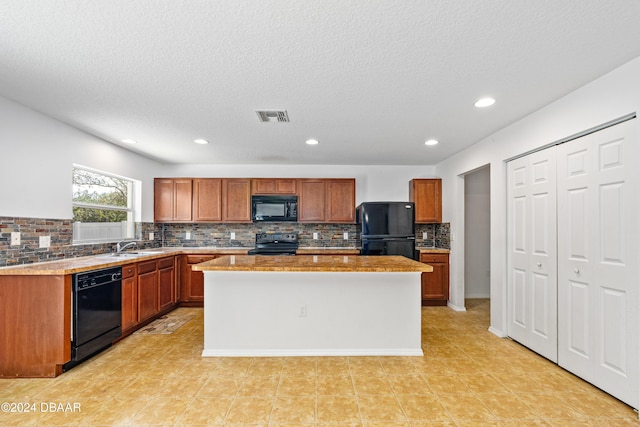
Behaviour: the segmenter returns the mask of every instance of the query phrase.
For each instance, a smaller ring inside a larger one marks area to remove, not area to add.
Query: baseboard
[[[467,294],[465,295],[465,299],[486,299],[490,298],[490,293],[483,293],[481,294]]]
[[[449,301],[447,305],[448,305],[448,307],[455,311],[460,312],[465,312],[467,311],[465,307],[460,307],[453,304]]]
[[[202,353],[202,357],[277,357],[300,356],[398,356],[424,356],[422,349],[407,349],[403,348],[401,349],[253,349],[249,350],[245,349],[233,349],[223,350],[205,349]]]
[[[489,327],[488,330],[491,333],[501,338],[506,338],[507,336],[506,334],[499,330],[494,328],[495,327]]]

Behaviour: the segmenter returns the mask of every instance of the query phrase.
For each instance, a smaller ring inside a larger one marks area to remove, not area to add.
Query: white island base
[[[337,272],[257,271],[209,271],[203,268],[205,277],[204,314],[204,356],[422,356],[421,339],[421,284],[419,272]]]

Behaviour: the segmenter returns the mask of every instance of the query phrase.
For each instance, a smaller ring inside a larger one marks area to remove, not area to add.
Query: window
[[[79,166],[74,166],[73,171],[73,240],[73,244],[86,243],[115,242],[124,239],[135,239],[135,222],[136,216],[135,202],[136,188],[139,188],[139,182],[128,178],[113,175]]]

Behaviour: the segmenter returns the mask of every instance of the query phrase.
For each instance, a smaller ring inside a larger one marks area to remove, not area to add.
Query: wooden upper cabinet
[[[222,179],[222,222],[251,222],[251,179],[239,178],[241,179]]]
[[[355,223],[355,179],[350,178],[348,179],[298,179],[298,222],[305,222]]]
[[[326,222],[326,211],[325,207],[326,201],[326,180],[322,179],[298,179],[298,222]]]
[[[282,179],[260,178],[251,180],[252,194],[259,195],[279,194],[286,195],[293,195],[297,194],[296,189],[296,179]]]
[[[355,210],[355,179],[330,179],[326,181],[327,202],[326,205],[326,218],[327,222],[344,223],[355,223],[356,219]]]
[[[193,218],[194,222],[207,221],[222,221],[222,179],[218,178],[206,178],[202,179],[193,179]]]
[[[188,222],[192,221],[192,180],[185,178],[156,178],[154,181],[154,217],[156,222]]]
[[[415,202],[415,223],[442,223],[442,183],[441,179],[414,179],[410,181],[410,192],[409,190],[410,201]]]

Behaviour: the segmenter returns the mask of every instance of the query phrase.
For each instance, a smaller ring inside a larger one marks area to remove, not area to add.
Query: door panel
[[[639,252],[638,239],[638,174],[628,160],[640,158],[636,141],[629,141],[629,135],[637,135],[635,119],[558,146],[558,230],[567,230],[558,234],[558,255],[561,268],[558,273],[559,306],[563,308],[558,321],[559,345],[559,365],[585,379],[623,401],[637,408],[639,403],[638,382],[638,285],[639,270],[637,256]]]
[[[555,149],[553,148],[508,162],[508,227],[510,235],[508,242],[508,267],[510,271],[508,287],[509,300],[511,307],[508,311],[508,335],[542,355],[553,361],[557,360],[557,287],[556,267],[557,263],[556,242],[556,176]]]

